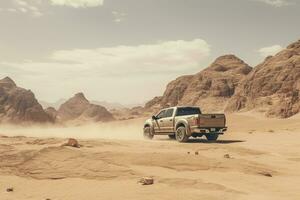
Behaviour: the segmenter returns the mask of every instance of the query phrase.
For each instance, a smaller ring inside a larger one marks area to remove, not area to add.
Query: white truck
[[[212,141],[217,140],[218,136],[223,133],[227,130],[226,123],[226,119],[224,114],[202,114],[199,107],[182,106],[173,107],[167,108],[161,110],[155,115],[150,119],[146,120],[143,130],[144,137],[148,139],[152,139],[156,135],[168,135],[170,138],[175,139],[179,142],[187,142],[190,137],[199,137],[206,136],[207,140]]]

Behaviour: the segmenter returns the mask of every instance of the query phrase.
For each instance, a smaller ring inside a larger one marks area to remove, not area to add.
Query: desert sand
[[[192,139],[187,143],[182,144],[162,136],[150,141],[142,139],[142,131],[143,119],[111,122],[97,125],[89,125],[74,127],[27,127],[0,126],[0,200],[41,200],[49,199],[53,200],[96,199],[186,199],[240,199],[244,200],[263,199],[300,199],[300,114],[287,119],[267,119],[255,113],[243,113],[227,115],[229,131],[213,143],[209,143],[204,139]],[[82,148],[75,148],[62,146],[70,136],[79,140]],[[154,177],[154,184],[144,186],[136,183],[143,176]],[[12,192],[5,191],[10,187],[14,187]]]

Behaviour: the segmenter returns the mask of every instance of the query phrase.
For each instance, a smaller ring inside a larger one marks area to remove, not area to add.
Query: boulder
[[[77,140],[73,138],[68,139],[68,141],[65,145],[64,143],[64,146],[68,146],[78,148],[80,148],[80,146]]]
[[[137,182],[143,185],[150,185],[154,184],[154,179],[150,177],[144,177],[142,178]]]

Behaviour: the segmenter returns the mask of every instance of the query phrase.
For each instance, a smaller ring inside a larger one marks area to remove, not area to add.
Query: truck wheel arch
[[[180,127],[182,127],[180,126],[186,127],[186,124],[185,124],[181,122],[177,124],[176,125],[176,130]]]
[[[179,121],[176,123],[175,130],[176,131],[178,127],[184,126],[186,128],[187,134],[189,137],[191,134],[189,124],[185,121]]]

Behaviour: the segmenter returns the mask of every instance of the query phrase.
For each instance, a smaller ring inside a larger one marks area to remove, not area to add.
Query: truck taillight
[[[198,125],[200,124],[200,118],[196,118],[195,120],[195,124]]]

